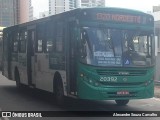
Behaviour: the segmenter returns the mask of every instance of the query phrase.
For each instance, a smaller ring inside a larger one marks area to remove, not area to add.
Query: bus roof
[[[35,20],[20,24],[12,26],[8,27],[10,28],[11,27],[11,28],[16,26],[20,26],[22,27],[26,25],[33,24],[39,22],[41,22],[52,19],[52,18],[56,18],[57,16],[61,16],[65,17],[69,15],[69,16],[73,14],[75,15],[79,15],[77,16],[81,15],[76,13],[80,13],[84,11],[87,11],[92,13],[92,11],[95,12],[93,11],[101,12],[99,11],[106,12],[113,12],[117,13],[115,12],[119,13],[128,14],[143,15],[146,15],[151,17],[151,15],[153,19],[154,19],[152,15],[144,12],[132,9],[121,8],[111,7],[92,7],[90,8],[79,8],[64,12],[54,15],[53,15],[43,18]],[[0,27],[4,29],[6,27]]]
[[[122,13],[131,14],[142,15],[146,15],[154,17],[150,14],[142,11],[141,11],[133,9],[124,8],[112,7],[94,7],[90,8],[77,8],[81,11],[86,11],[84,10],[93,11],[102,11],[106,12],[104,11],[109,12],[113,12]]]

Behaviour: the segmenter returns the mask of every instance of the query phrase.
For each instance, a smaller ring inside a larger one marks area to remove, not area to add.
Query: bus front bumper
[[[141,86],[134,86],[118,87],[112,87],[114,86],[106,87],[96,87],[89,84],[83,81],[79,81],[78,86],[78,98],[82,99],[95,100],[116,100],[133,99],[141,99],[152,98],[154,95],[154,82],[152,82],[146,86],[145,85],[140,87]],[[121,93],[122,91],[122,94],[118,94]]]

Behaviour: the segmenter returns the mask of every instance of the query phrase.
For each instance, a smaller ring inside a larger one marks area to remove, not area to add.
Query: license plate
[[[117,95],[129,95],[129,91],[119,91],[118,90]]]

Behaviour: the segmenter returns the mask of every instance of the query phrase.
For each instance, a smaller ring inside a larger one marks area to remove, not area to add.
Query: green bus
[[[3,30],[5,27],[1,27],[0,25],[0,69],[1,71],[2,63],[2,42]]]
[[[15,80],[18,88],[22,87],[24,85],[35,88],[54,93],[56,97],[57,103],[64,103],[64,97],[71,97],[80,99],[97,100],[115,100],[118,105],[126,105],[131,99],[142,99],[154,97],[154,76],[155,54],[154,29],[154,19],[151,15],[138,11],[119,8],[85,8],[83,9],[77,9],[48,17],[22,24],[10,27],[4,29],[3,48],[4,57],[3,58],[3,75],[11,80]]]

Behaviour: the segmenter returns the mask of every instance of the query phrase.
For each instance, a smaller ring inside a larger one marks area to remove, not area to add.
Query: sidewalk
[[[155,84],[155,89],[154,94],[156,98],[160,98],[160,84]]]

